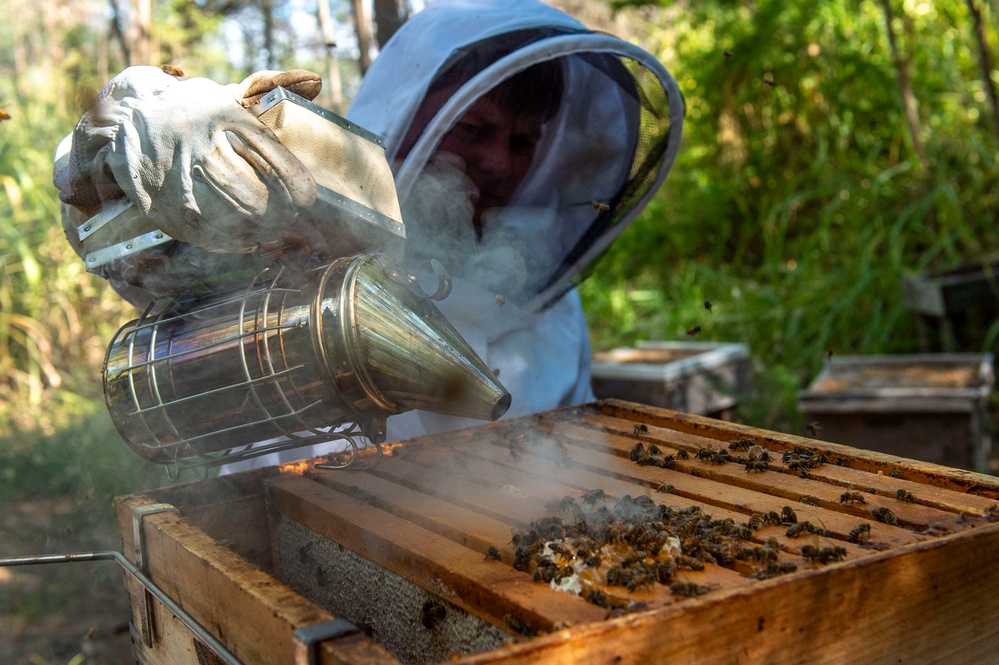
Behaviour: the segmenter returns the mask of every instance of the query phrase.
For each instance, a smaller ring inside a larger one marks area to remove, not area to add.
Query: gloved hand
[[[107,200],[127,196],[154,225],[174,238],[210,251],[251,252],[261,243],[278,241],[296,213],[309,208],[316,200],[316,182],[308,170],[270,130],[245,109],[278,84],[313,99],[322,85],[318,75],[302,70],[287,72],[260,72],[235,85],[223,86],[203,78],[179,80],[155,67],[130,67],[109,81],[92,109],[83,116],[74,131],[69,165],[54,177],[62,200],[91,214]]]

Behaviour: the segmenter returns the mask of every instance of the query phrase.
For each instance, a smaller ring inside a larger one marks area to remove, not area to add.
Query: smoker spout
[[[369,399],[382,411],[396,413],[416,409],[483,420],[497,420],[510,406],[511,396],[430,299],[407,281],[399,268],[379,255],[371,255],[367,260],[343,263],[343,277],[332,270],[328,276],[332,283],[345,285],[323,300],[321,341],[337,384],[343,386],[347,377],[352,375]]]

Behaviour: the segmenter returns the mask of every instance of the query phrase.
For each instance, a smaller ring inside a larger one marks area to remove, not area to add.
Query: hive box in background
[[[592,386],[597,399],[613,398],[723,419],[730,420],[739,402],[750,394],[752,382],[749,350],[747,345],[736,343],[658,341],[643,341],[633,348],[620,348],[594,354],[592,369]]]
[[[987,423],[988,398],[994,383],[992,354],[920,354],[912,355],[851,356],[833,357],[806,390],[799,393],[798,406],[806,419],[815,423],[816,436],[824,440],[959,468],[981,471],[987,470],[991,446]]]

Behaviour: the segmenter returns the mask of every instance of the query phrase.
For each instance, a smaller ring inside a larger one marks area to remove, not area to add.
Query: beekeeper
[[[512,394],[514,400],[505,418],[591,401],[589,336],[575,284],[645,206],[665,179],[679,146],[683,106],[673,78],[650,53],[610,35],[592,32],[566,14],[535,0],[438,0],[413,16],[384,47],[364,78],[346,117],[382,137],[394,172],[408,237],[401,255],[410,271],[430,283],[429,259],[439,259],[452,275],[452,293],[437,305]],[[312,97],[316,80],[306,72],[261,73],[236,86],[219,86],[200,78],[177,81],[153,68],[131,68],[112,81],[101,96],[115,101],[101,117],[83,117],[56,177],[72,228],[106,198],[124,195],[180,243],[171,253],[198,256],[186,246],[225,242],[225,251],[254,255],[261,248],[294,244],[265,212],[304,210],[315,196],[315,184],[293,156],[232,99],[248,107],[254,95],[280,81]],[[391,440],[475,424],[444,415],[413,411],[388,418],[387,438]],[[135,302],[150,289],[143,269],[117,278],[117,289]],[[318,450],[296,449],[228,466],[232,470],[319,454]]]

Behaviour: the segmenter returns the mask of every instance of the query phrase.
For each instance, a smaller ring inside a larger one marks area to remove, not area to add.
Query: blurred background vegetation
[[[902,276],[992,258],[999,247],[999,71],[995,67],[997,0],[750,0],[617,0],[562,0],[553,3],[591,26],[626,37],[656,54],[678,80],[688,106],[682,150],[665,187],[636,223],[617,242],[581,289],[596,350],[647,340],[689,339],[684,331],[700,325],[699,341],[745,342],[753,357],[757,394],[741,408],[741,418],[755,427],[802,433],[795,394],[815,376],[827,354],[875,354],[923,351],[916,319],[902,304]],[[69,528],[52,518],[26,535],[24,521],[0,521],[1,554],[93,548],[114,538],[110,497],[165,482],[161,470],[149,468],[120,442],[103,408],[99,376],[104,349],[117,328],[135,315],[99,278],[89,275],[64,238],[51,173],[53,151],[110,76],[129,64],[169,64],[223,82],[238,80],[256,69],[305,67],[323,73],[328,87],[318,102],[342,111],[376,47],[418,6],[398,0],[304,3],[297,0],[39,0],[0,0],[6,20],[0,26],[0,140],[0,503],[69,500],[77,512]],[[26,611],[23,596],[0,595],[0,616],[14,610],[42,615],[81,590],[67,580],[61,596]],[[989,351],[995,346],[999,326],[986,320],[962,351]]]

